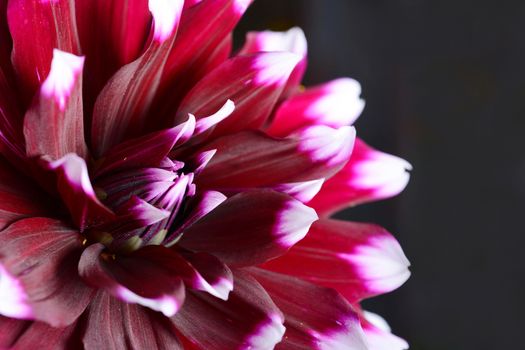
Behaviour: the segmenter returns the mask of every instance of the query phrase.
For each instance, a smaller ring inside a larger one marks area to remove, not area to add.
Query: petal
[[[187,141],[193,135],[196,125],[195,118],[190,115],[187,121],[175,127],[151,133],[144,136],[121,143],[112,149],[101,161],[101,163],[96,170],[96,176],[100,176],[111,171],[120,171],[133,168],[148,167],[152,166],[157,167],[173,148]]]
[[[409,346],[407,342],[391,333],[391,330],[386,321],[381,316],[364,310],[361,321],[368,345],[368,349],[373,350],[405,350],[409,348]]]
[[[50,72],[43,84],[33,106],[26,113],[24,121],[24,131],[27,154],[31,156],[48,155],[53,159],[57,159],[69,153],[76,153],[85,158],[87,154],[87,149],[84,139],[82,93],[82,73],[84,58],[54,49]]]
[[[196,179],[196,184],[202,188],[218,189],[222,192],[238,192],[248,188],[261,187],[268,187],[293,191],[290,187],[289,183],[305,182],[327,178],[339,171],[350,157],[356,130],[352,127],[343,127],[339,129],[334,129],[324,126],[315,126],[303,130],[297,134],[284,139],[277,139],[258,132],[243,132],[223,137],[207,145],[204,150],[216,150],[215,154],[204,170]],[[306,194],[311,190],[315,190],[318,183],[310,183],[311,187],[303,183]]]
[[[35,349],[44,350],[56,350],[79,349],[78,338],[76,331],[77,327],[76,323],[62,328],[53,327],[41,322],[27,322],[18,321],[22,324],[17,326],[19,333],[16,338],[11,340],[9,347],[7,345],[4,349],[15,350]],[[0,322],[0,324],[3,334],[4,330],[5,322]],[[3,345],[0,340],[0,346]]]
[[[235,195],[225,201],[202,219],[187,229],[179,242],[180,246],[195,251],[204,251],[214,255],[229,265],[238,266],[252,265],[264,262],[285,253],[292,246],[304,237],[310,226],[317,218],[316,212],[307,207],[300,202],[284,194],[269,190],[255,190]]]
[[[12,61],[19,79],[27,93],[27,97],[31,97],[44,78],[48,76],[52,59],[53,49],[57,49],[75,54],[81,53],[76,28],[75,9],[74,2],[69,0],[38,1],[30,0],[9,0],[8,5],[8,22],[13,41]]]
[[[298,55],[282,52],[277,53],[265,53],[246,56],[237,56],[225,62],[207,75],[189,92],[181,103],[174,121],[175,124],[189,113],[195,114],[198,120],[203,116],[211,115],[230,98],[235,104],[235,111],[227,118],[217,125],[214,131],[215,136],[251,128],[258,128],[266,121],[273,109],[290,75],[300,58]]]
[[[22,218],[38,216],[47,216],[52,210],[51,206],[46,199],[47,195],[43,193],[33,184],[33,180],[25,177],[13,169],[10,164],[0,157],[0,230],[8,225]]]
[[[282,324],[284,320],[281,313],[261,286],[252,278],[246,274],[238,271],[235,275],[235,288],[226,302],[221,300],[201,293],[189,293],[185,304],[179,313],[172,318],[177,329],[192,343],[203,349],[210,350],[238,349],[265,350],[273,349],[276,344],[281,341],[285,329]]]
[[[88,310],[83,335],[83,345],[86,350],[97,350],[102,349],[115,350],[124,349],[179,350],[183,349],[178,340],[172,325],[162,316],[137,305],[124,303],[103,292],[99,292],[93,300]]]
[[[111,78],[97,98],[94,109],[91,137],[96,156],[101,157],[113,146],[130,137],[136,136],[142,133],[151,104],[159,86],[160,79],[166,62],[169,51],[174,42],[183,5],[183,0],[168,1],[164,0],[149,0],[149,7],[153,17],[153,40],[142,56],[123,67]]]
[[[96,225],[114,218],[114,214],[98,200],[96,196],[90,180],[86,164],[83,159],[74,154],[69,154],[60,159],[46,164],[47,168],[55,172],[57,187],[62,199],[69,210],[76,225],[83,231],[87,226]]]
[[[329,216],[335,212],[349,206],[387,198],[397,195],[405,188],[409,180],[412,167],[408,162],[400,158],[375,150],[367,145],[361,140],[357,138],[351,159],[342,170],[333,177],[325,182],[319,193],[309,204],[313,207],[323,216]]]
[[[66,326],[75,321],[89,303],[92,295],[92,290],[83,284],[76,271],[76,265],[82,249],[81,236],[75,231],[69,228],[59,221],[45,218],[32,218],[19,220],[0,232],[0,239],[3,243],[0,249],[0,310],[3,315],[16,318],[33,319],[44,321],[55,327]]]
[[[308,281],[337,289],[343,295],[352,302],[394,290],[404,283],[410,275],[408,268],[409,263],[397,241],[386,231],[379,226],[335,220],[322,219],[313,224],[305,239],[293,247],[287,254],[264,265],[265,269],[295,276]]]
[[[142,53],[150,31],[151,21],[152,16],[148,8],[148,0],[75,0],[76,12],[79,36],[83,53],[86,55],[86,71],[90,72],[89,79],[85,79],[85,99],[86,117],[91,119],[93,105],[97,96],[111,76],[121,67],[137,59]]]
[[[333,289],[325,288],[291,277],[258,269],[252,269],[251,272],[270,295],[272,299],[285,315],[287,332],[282,343],[278,345],[275,349],[306,349],[329,350],[350,349],[363,350],[367,349],[358,316],[349,303]]]
[[[79,263],[79,272],[83,279],[93,286],[101,288],[123,301],[130,303],[136,303],[162,313],[167,316],[171,316],[175,314],[184,302],[185,294],[184,284],[178,273],[159,264],[148,255],[141,254],[140,251],[128,256],[121,255],[117,256],[104,252],[105,246],[97,242],[84,250]],[[152,251],[150,247],[145,252]]]
[[[287,52],[294,53],[300,56],[301,60],[297,65],[291,74],[283,93],[286,97],[293,92],[299,85],[303,77],[307,64],[307,42],[303,31],[298,27],[294,27],[285,32],[266,31],[260,32],[247,32],[245,44],[238,55],[245,55],[260,52]]]
[[[0,329],[2,330],[0,333],[0,349],[12,349],[12,347],[16,341],[20,336],[27,328],[30,323],[30,321],[19,320],[17,319],[0,316]]]
[[[154,114],[162,117],[167,116],[166,125],[176,125],[173,121],[173,113],[179,105],[181,100],[190,89],[209,72],[221,64],[229,57],[231,50],[231,32],[252,0],[208,0],[194,1],[185,1],[185,8],[182,15],[179,31],[164,71],[161,84],[161,92],[156,101],[156,110]]]
[[[283,137],[303,127],[311,125],[326,125],[335,128],[353,124],[364,108],[364,101],[360,99],[361,87],[357,81],[349,78],[342,78],[314,87],[308,89],[291,97],[287,100],[279,107],[273,120],[270,126],[266,132],[274,136]]]

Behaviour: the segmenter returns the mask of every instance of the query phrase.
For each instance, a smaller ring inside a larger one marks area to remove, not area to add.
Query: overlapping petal
[[[328,216],[346,207],[391,197],[400,193],[407,186],[410,176],[409,171],[413,168],[408,162],[398,157],[378,151],[365,144],[362,140],[357,138],[352,155],[346,166],[333,177],[325,182],[317,196],[312,199],[308,204],[316,209],[321,216]]]
[[[380,316],[370,312],[364,311],[361,316],[361,321],[367,342],[369,350],[405,350],[409,348],[408,343],[404,340],[391,333],[391,329],[385,320]]]
[[[198,348],[210,350],[239,349],[264,350],[273,349],[276,344],[280,342],[285,331],[283,315],[258,282],[244,272],[236,271],[234,282],[235,288],[226,302],[203,293],[189,293],[185,305],[172,319],[178,330],[192,343]]]
[[[258,264],[281,255],[306,235],[310,226],[317,218],[317,213],[300,202],[284,194],[269,190],[255,190],[236,195],[226,200],[202,219],[187,229],[179,243],[183,247],[191,250],[208,252],[216,256],[229,265],[242,266]]]
[[[77,273],[76,264],[82,250],[81,236],[74,230],[68,227],[59,221],[45,218],[30,218],[19,220],[0,232],[0,239],[3,243],[0,247],[0,293],[2,297],[0,301],[0,314],[10,317],[45,321],[55,327],[66,326],[73,323],[84,310],[91,300],[92,290],[83,283]]]
[[[366,341],[359,322],[359,317],[348,302],[334,290],[318,286],[304,281],[300,279],[259,269],[250,269],[251,273],[270,295],[272,299],[284,314],[287,331],[282,343],[277,345],[276,349],[289,350],[304,350],[308,349],[325,350],[354,349],[359,350],[367,350]]]
[[[387,231],[375,225],[357,223],[326,219],[322,219],[313,224],[305,239],[296,244],[286,255],[266,263],[263,268],[270,270],[298,277],[311,282],[329,287],[335,288],[349,300],[353,302],[367,297],[392,291],[404,283],[410,275],[408,268],[409,264],[399,244]]]

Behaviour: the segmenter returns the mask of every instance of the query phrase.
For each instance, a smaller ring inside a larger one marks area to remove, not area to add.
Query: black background
[[[525,1],[339,0],[256,0],[236,31],[239,45],[246,30],[285,29],[298,24],[305,30],[309,44],[309,67],[305,81],[311,85],[342,76],[350,76],[361,82],[367,107],[356,125],[358,134],[376,148],[402,156],[414,165],[411,182],[403,194],[393,199],[352,209],[339,214],[341,218],[379,223],[395,234],[412,263],[410,280],[398,290],[365,303],[367,308],[386,317],[396,333],[408,340],[413,350],[474,350],[525,349],[522,339],[525,325],[525,230],[522,223],[525,215]]]

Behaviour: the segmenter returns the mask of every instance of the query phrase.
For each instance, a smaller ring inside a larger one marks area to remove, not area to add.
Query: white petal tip
[[[33,317],[33,312],[27,301],[27,296],[20,282],[13,276],[0,264],[0,314],[7,317],[23,319],[28,319]]]
[[[174,32],[179,22],[184,2],[183,0],[149,0],[148,6],[154,20],[154,38],[162,43],[168,39]]]
[[[255,60],[254,67],[257,71],[257,73],[254,79],[257,84],[262,85],[285,85],[289,77],[293,70],[301,60],[301,56],[293,53],[283,52],[274,52],[262,54]]]
[[[269,350],[274,349],[275,345],[279,343],[282,339],[284,335],[286,329],[283,324],[285,320],[279,315],[275,314],[273,315],[269,315],[269,318],[263,323],[258,326],[254,334],[250,335],[244,343],[247,344],[241,350],[249,350],[253,349],[262,350]]]
[[[278,235],[283,232],[287,232],[285,235],[281,235],[276,239],[280,245],[287,248],[294,245],[305,237],[313,223],[319,219],[319,218],[315,210],[295,200],[291,200],[281,211],[277,224],[275,229]]]

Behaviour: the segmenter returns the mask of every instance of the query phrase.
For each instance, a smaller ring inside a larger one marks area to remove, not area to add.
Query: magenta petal
[[[236,271],[234,283],[235,287],[228,300],[224,301],[202,293],[189,293],[185,304],[179,313],[172,318],[177,329],[192,343],[201,349],[212,350],[239,349],[264,350],[273,349],[276,344],[281,341],[285,329],[283,325],[284,320],[280,311],[275,305],[265,291],[253,278],[242,272]]]
[[[413,168],[408,162],[398,157],[378,151],[365,144],[362,140],[357,139],[351,158],[342,170],[325,182],[318,194],[309,204],[316,209],[321,216],[326,217],[346,207],[377,200],[388,198],[398,194],[407,186],[410,176],[409,171]]]
[[[124,303],[103,292],[99,292],[93,300],[88,310],[83,333],[83,344],[85,350],[120,349],[177,350],[183,350],[176,336],[173,327],[170,322],[161,315],[152,312],[138,305]]]
[[[53,49],[57,49],[75,54],[80,54],[80,48],[76,26],[74,2],[69,0],[40,1],[28,0],[8,1],[7,14],[10,32],[13,39],[13,45],[12,60],[18,77],[26,90],[27,96],[31,97],[44,78],[48,76],[52,59]]]
[[[87,226],[99,224],[108,220],[114,218],[114,213],[100,202],[96,196],[90,180],[86,164],[83,159],[74,154],[69,154],[56,161],[47,163],[47,167],[55,172],[58,190],[65,204],[68,208],[76,225],[82,230]]]
[[[152,166],[157,167],[173,148],[187,141],[194,133],[196,125],[195,118],[190,115],[187,121],[175,127],[147,134],[147,135],[121,143],[115,147],[102,159],[100,164],[96,171],[96,176],[99,176],[110,171]]]
[[[78,349],[78,338],[75,331],[77,328],[77,323],[61,328],[53,327],[45,323],[39,322],[22,322],[18,325],[13,325],[11,320],[4,321],[3,319],[0,319],[0,326],[2,330],[0,337],[1,339],[5,332],[13,331],[12,326],[19,328],[15,330],[18,334],[16,339],[11,339],[8,345],[4,345],[3,340],[0,340],[1,349],[17,350],[36,349],[42,350],[73,349]],[[8,327],[7,329],[3,327]]]
[[[404,283],[410,275],[408,268],[409,263],[397,241],[386,230],[374,225],[323,219],[313,224],[305,239],[293,247],[286,255],[265,264],[264,268],[270,270],[298,277],[302,279],[336,289],[352,302],[394,290]]]
[[[307,42],[303,31],[299,27],[294,27],[285,32],[264,31],[262,32],[247,32],[245,46],[240,50],[239,55],[245,55],[260,52],[290,52],[298,55],[302,58],[291,74],[283,93],[285,97],[289,95],[295,91],[299,85],[303,77],[307,64]]]
[[[258,264],[283,254],[292,246],[304,237],[310,226],[317,218],[316,212],[307,207],[300,202],[284,194],[269,190],[255,190],[236,195],[226,200],[202,219],[187,229],[179,243],[183,247],[195,251],[203,251],[213,254],[226,263],[235,266],[242,266]]]
[[[83,311],[91,300],[92,290],[83,284],[77,273],[76,265],[82,249],[81,236],[75,231],[69,228],[59,221],[45,218],[33,218],[19,220],[4,230],[0,232],[0,239],[3,243],[0,248],[0,293],[3,297],[0,301],[0,314],[16,318],[43,320],[55,327],[65,326],[73,323]]]
[[[0,316],[0,329],[2,330],[0,333],[0,349],[12,349],[12,347],[16,341],[20,336],[28,327],[31,321],[19,320],[17,319]]]
[[[287,191],[291,193],[304,194],[306,199],[308,192],[315,192],[318,183],[296,184],[300,187],[304,185],[302,192],[298,187],[294,192],[291,183],[306,182],[328,178],[341,169],[350,157],[356,130],[351,127],[342,127],[338,129],[334,129],[324,126],[314,126],[302,130],[296,134],[285,139],[277,139],[258,132],[243,132],[223,137],[207,145],[205,150],[216,150],[215,154],[204,170],[196,179],[197,186],[229,192],[236,192],[255,187],[268,187]]]
[[[295,131],[306,126],[313,125],[324,125],[336,128],[353,124],[364,108],[364,101],[360,99],[361,87],[357,81],[347,78],[342,78],[321,85],[306,89],[306,90],[293,96],[287,100],[279,107],[271,124],[266,131],[268,134],[281,137],[286,136]]]
[[[43,216],[47,216],[51,211],[47,202],[47,195],[34,186],[31,179],[25,177],[19,174],[12,168],[10,164],[0,157],[0,229],[1,229],[13,222],[26,217]]]
[[[76,153],[85,158],[88,152],[84,139],[83,110],[82,97],[82,74],[84,58],[54,49],[49,75],[43,83],[33,105],[25,115],[24,124],[24,132],[27,154],[31,156],[47,155],[54,159],[62,157],[69,153]]]
[[[266,121],[273,109],[292,71],[300,59],[299,55],[283,52],[277,53],[265,53],[246,56],[237,56],[225,62],[207,75],[186,95],[177,112],[175,123],[189,113],[193,113],[197,119],[213,114],[229,99],[235,103],[235,111],[227,118],[217,125],[213,133],[215,136],[235,132],[249,128],[258,128]]]
[[[404,340],[391,333],[391,329],[385,320],[380,316],[370,312],[364,311],[362,315],[361,321],[367,342],[369,350],[404,350],[409,349],[408,343]]]
[[[337,349],[368,350],[359,321],[359,317],[348,302],[334,290],[318,286],[296,278],[259,269],[250,269],[251,273],[269,294],[272,299],[284,314],[286,319],[285,326],[287,330],[282,343],[277,345],[276,349],[289,350],[300,350],[307,349],[326,350]]]
[[[175,314],[184,302],[185,290],[181,277],[175,271],[167,269],[143,253],[137,252],[128,256],[121,255],[115,256],[104,252],[105,247],[99,242],[85,249],[79,263],[79,272],[83,279],[92,285],[104,289],[109,293],[123,301],[130,303],[136,303],[162,313],[167,316],[171,316]],[[145,251],[157,250],[163,248],[150,246]]]
[[[99,95],[96,101],[93,114],[93,121],[91,133],[92,145],[97,157],[104,155],[109,149],[127,138],[141,134],[145,126],[148,113],[158,88],[167,57],[176,35],[183,4],[182,0],[169,1],[155,0],[149,0],[149,8],[153,16],[153,40],[143,55],[136,60],[121,68],[109,81]]]

